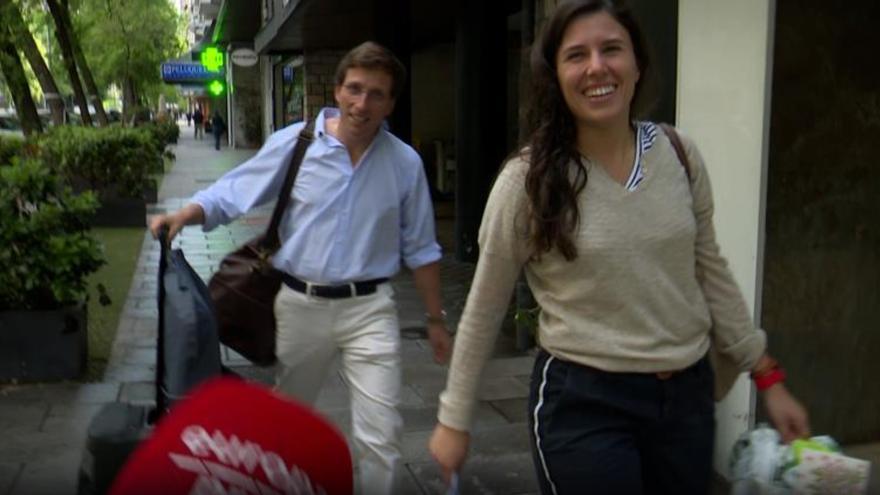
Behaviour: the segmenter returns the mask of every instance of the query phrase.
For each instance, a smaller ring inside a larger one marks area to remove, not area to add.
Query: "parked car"
[[[16,116],[7,114],[5,115],[0,115],[0,136],[9,136],[24,137],[20,122]]]

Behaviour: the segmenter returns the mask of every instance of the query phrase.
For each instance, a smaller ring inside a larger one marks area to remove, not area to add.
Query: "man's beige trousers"
[[[278,330],[276,352],[279,361],[276,389],[308,404],[314,404],[337,352],[341,357],[341,373],[350,393],[354,455],[359,471],[361,494],[366,495],[391,494],[400,458],[400,440],[402,432],[402,419],[397,409],[401,386],[400,343],[399,325],[391,285],[386,283],[379,285],[375,294],[339,299],[325,299],[297,292],[283,285],[274,303]]]

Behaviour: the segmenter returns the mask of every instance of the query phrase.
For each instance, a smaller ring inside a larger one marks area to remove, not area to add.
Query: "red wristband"
[[[780,367],[776,366],[769,371],[759,376],[753,376],[753,380],[757,389],[760,391],[764,391],[777,383],[785,381],[786,376],[784,370]]]

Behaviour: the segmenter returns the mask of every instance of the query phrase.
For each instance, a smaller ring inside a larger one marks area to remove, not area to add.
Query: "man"
[[[336,70],[335,98],[339,108],[324,108],[316,118],[314,142],[309,147],[296,179],[290,208],[280,224],[281,248],[272,261],[286,278],[274,304],[278,328],[276,351],[279,361],[275,388],[305,402],[314,402],[336,352],[341,354],[341,371],[351,393],[353,443],[360,470],[362,494],[389,493],[400,456],[401,417],[397,409],[401,380],[399,328],[392,290],[386,280],[399,270],[401,259],[410,268],[426,308],[426,321],[435,361],[442,363],[448,359],[451,343],[441,305],[439,275],[440,248],[435,239],[433,212],[422,164],[416,152],[382,127],[403,87],[406,69],[387,49],[368,41],[345,55]],[[231,171],[174,214],[152,218],[150,227],[155,235],[164,224],[171,238],[185,225],[202,224],[207,231],[277,197],[297,136],[304,126],[301,122],[273,134],[254,158]]]
[[[211,120],[211,124],[212,132],[214,136],[215,146],[215,150],[220,150],[220,144],[222,135],[226,132],[226,125],[224,120],[220,114],[220,110],[215,110],[213,116]]]
[[[203,138],[204,131],[203,122],[205,117],[198,106],[192,116],[194,127],[194,139],[199,139]]]

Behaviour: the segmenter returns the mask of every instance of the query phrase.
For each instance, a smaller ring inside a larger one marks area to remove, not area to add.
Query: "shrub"
[[[0,166],[10,164],[13,157],[20,155],[24,145],[24,140],[20,138],[0,136]]]
[[[142,125],[141,128],[145,129],[151,132],[151,133],[162,148],[169,144],[176,144],[179,138],[180,130],[176,123],[164,119],[162,120],[155,121]]]
[[[151,175],[164,172],[163,149],[149,130],[141,128],[125,128],[117,126],[102,128],[90,128],[61,126],[52,129],[39,140],[39,157],[50,167],[58,172],[79,189],[83,185],[104,195],[113,191],[123,196],[138,197],[142,195],[145,188],[152,185]]]
[[[0,310],[19,309],[54,309],[83,302],[86,298],[87,276],[97,270],[105,261],[100,243],[88,231],[88,222],[97,207],[97,201],[93,193],[76,195],[50,170],[37,160],[15,160],[8,166],[0,167],[0,243],[3,247],[0,251]]]

